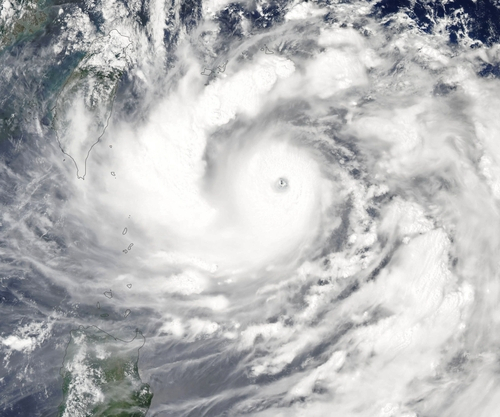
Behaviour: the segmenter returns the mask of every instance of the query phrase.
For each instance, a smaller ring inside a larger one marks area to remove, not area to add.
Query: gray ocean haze
[[[414,1],[266,0],[116,0],[63,2],[58,0],[2,0],[0,8],[0,417],[499,417],[500,410],[500,5],[489,0]]]

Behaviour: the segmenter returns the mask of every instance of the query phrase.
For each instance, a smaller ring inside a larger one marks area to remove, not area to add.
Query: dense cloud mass
[[[128,415],[168,416],[337,417],[494,417],[500,406],[500,286],[498,258],[500,247],[500,8],[490,1],[308,1],[263,1],[185,0],[45,2],[6,0],[0,5],[0,268],[0,416],[96,416],[125,399]],[[134,389],[135,406],[126,389]]]

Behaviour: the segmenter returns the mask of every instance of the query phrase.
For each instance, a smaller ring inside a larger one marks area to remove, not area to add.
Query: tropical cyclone
[[[310,245],[315,236],[322,217],[322,205],[331,205],[331,194],[327,192],[329,180],[322,176],[319,166],[313,155],[305,146],[293,143],[289,140],[275,136],[276,132],[270,131],[259,140],[249,141],[236,148],[232,146],[223,157],[218,156],[219,166],[213,179],[211,198],[217,206],[219,214],[216,223],[219,231],[213,231],[212,236],[216,236],[220,250],[218,255],[220,264],[261,265],[263,261],[276,262],[291,254],[293,259]]]
[[[494,24],[480,46],[460,21],[483,21],[484,1],[470,7],[440,3],[415,2],[397,8],[385,1],[351,2],[171,2],[86,2],[84,9],[74,2],[47,8],[58,19],[33,41],[22,39],[0,53],[0,76],[4,89],[0,138],[4,137],[0,161],[1,231],[0,351],[6,371],[0,382],[0,415],[54,415],[62,392],[68,416],[89,415],[96,403],[108,409],[135,404],[120,394],[140,393],[143,380],[154,393],[149,412],[156,416],[342,417],[495,416],[500,406],[498,254],[500,250],[499,82],[500,50]],[[135,327],[149,337],[137,364],[138,344],[126,344],[108,335],[128,335]],[[140,368],[114,379],[92,377],[96,367],[114,375],[127,363]],[[145,396],[139,405],[145,413],[151,396]],[[56,372],[62,360],[64,385]]]
[[[312,241],[322,216],[320,209],[329,205],[330,191],[314,154],[303,141],[293,137],[293,126],[287,123],[264,121],[241,128],[241,116],[252,118],[271,92],[280,88],[282,81],[294,73],[294,64],[287,58],[264,55],[257,56],[254,62],[245,64],[241,70],[229,67],[225,74],[200,91],[200,73],[190,70],[168,98],[160,102],[145,124],[133,127],[125,124],[113,132],[113,151],[101,152],[102,163],[92,168],[96,178],[101,177],[105,181],[88,179],[96,193],[85,195],[96,209],[104,203],[105,212],[124,218],[131,213],[136,229],[147,236],[147,245],[135,240],[136,247],[148,247],[151,254],[160,251],[182,253],[186,256],[194,256],[222,268],[259,269],[265,260],[283,261],[282,256],[287,254],[295,259]],[[286,179],[287,187],[275,187],[280,178]],[[119,181],[109,174],[108,166],[113,166]],[[99,198],[103,191],[108,195],[104,200]]]

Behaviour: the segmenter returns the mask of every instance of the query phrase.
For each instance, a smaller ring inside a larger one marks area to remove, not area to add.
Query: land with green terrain
[[[145,416],[150,406],[153,395],[149,386],[141,381],[138,368],[139,350],[144,344],[145,340],[143,335],[137,330],[134,339],[128,342],[118,339],[98,328],[93,326],[77,328],[72,331],[61,371],[63,379],[63,401],[59,408],[59,417],[141,417]]]

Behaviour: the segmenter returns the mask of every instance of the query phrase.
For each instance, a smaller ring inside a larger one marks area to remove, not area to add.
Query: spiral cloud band
[[[493,417],[500,406],[499,352],[500,148],[498,144],[500,96],[500,11],[490,2],[369,2],[159,1],[122,1],[28,4],[9,0],[1,6],[0,61],[1,96],[0,212],[0,313],[0,415],[79,417],[114,410],[161,417],[279,416],[350,417]]]

